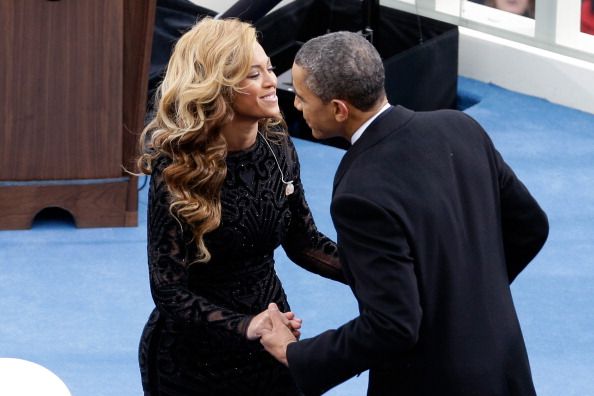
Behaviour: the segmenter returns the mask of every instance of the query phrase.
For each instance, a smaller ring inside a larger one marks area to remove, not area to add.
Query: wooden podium
[[[31,227],[34,217],[45,208],[56,207],[66,210],[73,216],[77,227],[137,226],[137,179],[124,171],[124,167],[132,171],[138,136],[144,124],[148,73],[156,0],[0,0],[0,110],[0,229],[23,229]]]

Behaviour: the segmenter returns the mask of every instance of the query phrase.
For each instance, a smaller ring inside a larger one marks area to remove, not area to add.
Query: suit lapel
[[[351,146],[343,157],[336,172],[333,185],[333,195],[342,178],[353,162],[356,158],[370,147],[376,144],[386,137],[394,132],[404,125],[415,113],[401,106],[392,106],[379,116],[370,124],[361,137],[357,140],[355,144]]]

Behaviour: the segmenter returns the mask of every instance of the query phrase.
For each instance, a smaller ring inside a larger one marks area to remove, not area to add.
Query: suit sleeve
[[[461,113],[464,117],[472,123],[474,128],[478,130],[484,137],[488,146],[488,150],[492,156],[497,174],[501,212],[501,226],[508,277],[510,285],[541,249],[548,236],[549,226],[547,216],[525,186],[518,178],[499,153],[494,146],[490,138],[479,123],[465,113]]]
[[[499,153],[495,150],[495,159],[499,177],[502,229],[505,255],[509,282],[511,283],[536,255],[540,251],[548,236],[549,227],[547,216],[525,186],[517,177],[512,170],[504,161]]]
[[[405,232],[398,219],[373,202],[353,195],[335,197],[332,206],[332,216],[337,230],[339,251],[343,265],[351,275],[349,281],[360,307],[360,316],[335,330],[329,330],[315,337],[288,345],[287,355],[290,369],[299,387],[307,396],[320,394],[353,376],[375,365],[379,365],[396,354],[410,349],[416,344],[422,315],[413,261]]]

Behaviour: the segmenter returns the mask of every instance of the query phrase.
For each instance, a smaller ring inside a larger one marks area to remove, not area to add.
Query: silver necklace
[[[294,193],[294,189],[293,180],[287,181],[285,181],[283,173],[278,160],[273,150],[268,141],[260,131],[258,131],[258,133],[262,138],[268,147],[275,161],[281,175],[281,180],[282,182],[285,186],[285,195],[288,196]]]

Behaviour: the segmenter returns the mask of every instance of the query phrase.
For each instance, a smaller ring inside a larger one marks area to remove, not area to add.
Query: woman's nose
[[[272,71],[268,71],[270,72],[267,72],[265,77],[264,80],[264,84],[267,86],[272,86],[276,87],[277,85],[277,78],[276,74]]]

